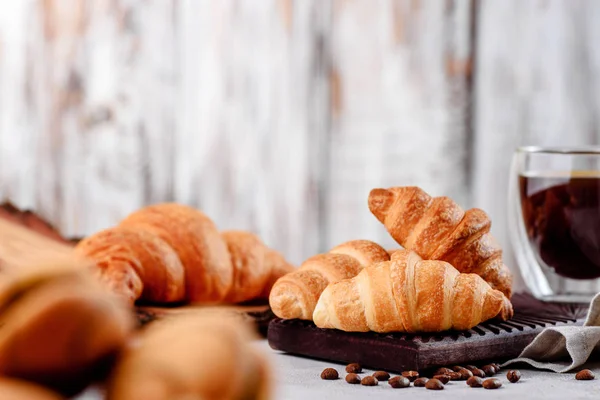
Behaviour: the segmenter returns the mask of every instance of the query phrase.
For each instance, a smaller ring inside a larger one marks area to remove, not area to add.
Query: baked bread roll
[[[327,253],[314,256],[305,261],[298,269],[278,279],[271,291],[269,302],[273,313],[282,319],[298,319],[311,320],[319,297],[328,284],[333,283],[356,276],[363,268],[374,263],[389,260],[389,256],[385,249],[373,242],[365,240],[354,240],[335,247]]]
[[[485,212],[475,208],[465,211],[448,197],[432,197],[417,187],[394,187],[387,189],[373,189],[370,193],[368,202],[371,212],[383,223],[390,234],[400,245],[419,254],[423,258],[429,260],[442,260],[451,264],[462,273],[477,273],[495,289],[499,290],[510,299],[512,292],[512,274],[502,260],[502,250],[490,233],[491,221]]]
[[[69,265],[63,257],[60,264],[19,265],[17,269],[7,264],[0,273],[0,375],[23,379],[47,386],[67,395],[78,393],[91,382],[102,377],[107,366],[124,344],[134,325],[130,310],[120,299],[101,286],[75,258]]]
[[[61,400],[65,398],[42,387],[29,382],[14,379],[10,379],[5,377],[0,377],[0,399],[5,400]]]
[[[160,204],[141,209],[125,218],[120,225],[97,233],[81,241],[76,248],[77,253],[93,260],[97,267],[97,272],[103,282],[125,298],[132,304],[139,300],[157,304],[178,303],[186,300],[204,303],[237,303],[267,296],[274,281],[294,268],[280,254],[265,246],[257,236],[245,231],[228,231],[219,233],[212,221],[198,210],[180,204]]]
[[[147,399],[160,400],[187,399],[224,400],[269,399],[272,395],[269,370],[266,361],[252,345],[251,341],[254,337],[253,330],[238,319],[216,313],[207,315],[190,314],[170,317],[155,322],[144,331],[139,339],[139,344],[126,350],[116,366],[107,387],[107,400]]]
[[[389,332],[437,332],[451,329],[460,330],[469,329],[484,321],[497,316],[505,320],[512,316],[512,304],[500,291],[493,289],[478,275],[461,273],[446,262],[434,260],[424,261],[414,252],[406,250],[399,250],[394,253],[391,261],[374,264],[364,269],[355,277],[329,285],[322,294],[314,311],[314,323],[319,327],[361,332],[373,331],[382,333]]]

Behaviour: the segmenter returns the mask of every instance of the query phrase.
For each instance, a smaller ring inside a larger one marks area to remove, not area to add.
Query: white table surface
[[[414,399],[433,399],[448,398],[465,400],[510,399],[514,400],[521,399],[600,399],[600,363],[596,362],[586,366],[595,372],[597,379],[590,381],[577,381],[574,377],[575,373],[560,374],[529,369],[523,366],[518,367],[522,374],[521,380],[515,384],[507,382],[505,370],[495,376],[503,382],[502,388],[494,390],[468,387],[464,381],[451,382],[441,391],[435,391],[419,388],[392,389],[387,383],[381,382],[377,387],[369,387],[347,384],[344,379],[345,374],[344,365],[340,365],[293,356],[274,351],[268,345],[264,340],[255,344],[269,356],[275,376],[275,400],[308,400],[389,399],[407,398]],[[341,379],[334,381],[325,381],[320,379],[321,370],[328,367],[336,368],[340,374]],[[76,400],[96,400],[102,397],[96,392],[91,390],[82,395]],[[373,371],[364,369],[362,376]]]

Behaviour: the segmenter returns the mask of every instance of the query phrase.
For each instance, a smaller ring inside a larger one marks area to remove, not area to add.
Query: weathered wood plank
[[[222,228],[248,229],[259,233],[264,240],[296,262],[317,251],[320,239],[319,187],[322,171],[322,148],[326,133],[327,105],[327,78],[323,57],[330,11],[326,1],[253,1],[231,0],[215,2],[202,2],[188,0],[180,2],[179,8],[182,50],[180,111],[177,116],[178,126],[175,195],[178,200],[200,207]]]
[[[333,119],[330,197],[327,215],[330,227],[328,245],[355,238],[370,238],[390,246],[394,245],[384,229],[370,213],[366,205],[369,190],[375,187],[399,185],[419,185],[434,194],[451,196],[464,205],[468,205],[468,126],[465,120],[465,112],[470,100],[468,80],[471,69],[469,24],[471,1],[335,1],[332,34],[332,66],[330,78]]]
[[[1,186],[21,206],[33,206],[69,235],[86,234],[113,224],[127,213],[147,202],[172,199],[172,143],[174,132],[174,100],[176,96],[176,49],[173,1],[142,2],[126,0],[114,1],[48,0],[31,2],[25,12],[30,17],[22,27],[26,32],[25,60],[0,76],[13,82],[4,98],[15,98],[18,115],[28,125],[22,131],[15,120],[7,122],[7,131],[17,131],[21,138],[9,137],[5,130],[2,151],[5,178]],[[19,66],[23,73],[16,73]]]
[[[600,48],[596,45],[600,33],[600,3],[594,0],[578,1],[494,1],[482,0],[479,14],[475,96],[477,100],[475,124],[477,139],[474,155],[474,204],[488,211],[493,221],[492,230],[504,247],[507,259],[511,260],[509,238],[506,223],[508,174],[513,149],[520,145],[571,145],[594,144],[600,140]]]

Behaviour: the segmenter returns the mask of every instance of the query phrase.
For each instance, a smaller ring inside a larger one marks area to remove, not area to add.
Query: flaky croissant
[[[484,321],[497,316],[505,320],[512,316],[512,304],[500,291],[493,289],[478,275],[461,273],[446,262],[434,260],[424,261],[414,252],[406,250],[399,250],[393,253],[391,261],[374,264],[364,269],[355,277],[328,286],[322,294],[314,311],[313,320],[318,327],[363,332],[370,331],[381,332],[437,332],[451,329],[460,330],[469,329]]]
[[[373,189],[370,193],[368,201],[370,210],[385,227],[393,238],[403,247],[415,251],[426,260],[442,260],[451,264],[461,272],[478,274],[494,288],[501,291],[510,299],[512,291],[512,274],[502,260],[502,250],[490,233],[491,222],[485,212],[475,208],[465,211],[448,197],[432,197],[417,187],[394,187],[387,189]]]
[[[355,240],[336,246],[327,253],[314,256],[305,261],[298,269],[278,279],[271,291],[269,302],[273,313],[282,319],[297,319],[311,320],[314,309],[321,294],[328,284],[356,276],[363,268],[374,263],[389,260],[389,256],[385,249],[373,242],[365,240]]]
[[[139,300],[160,304],[187,301],[206,303],[241,302],[263,296],[274,280],[293,269],[280,254],[265,246],[259,238],[249,232],[239,231],[227,231],[220,234],[213,222],[198,210],[180,204],[166,203],[146,207],[131,214],[117,226],[97,233],[81,241],[75,249],[78,253],[94,260],[101,280],[132,303]]]
[[[270,372],[266,361],[250,341],[254,336],[253,330],[238,319],[216,313],[214,314],[191,314],[168,317],[151,325],[142,333],[137,346],[133,346],[124,352],[122,357],[115,367],[107,389],[107,400],[151,399],[156,400],[191,399],[220,400],[265,400],[271,397]]]

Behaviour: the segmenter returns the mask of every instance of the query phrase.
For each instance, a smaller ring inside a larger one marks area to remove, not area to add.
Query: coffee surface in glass
[[[537,174],[532,172],[519,175],[519,184],[524,225],[529,239],[537,258],[561,276],[573,279],[592,279],[600,277],[600,174],[595,171],[572,171],[567,173],[560,172]]]

